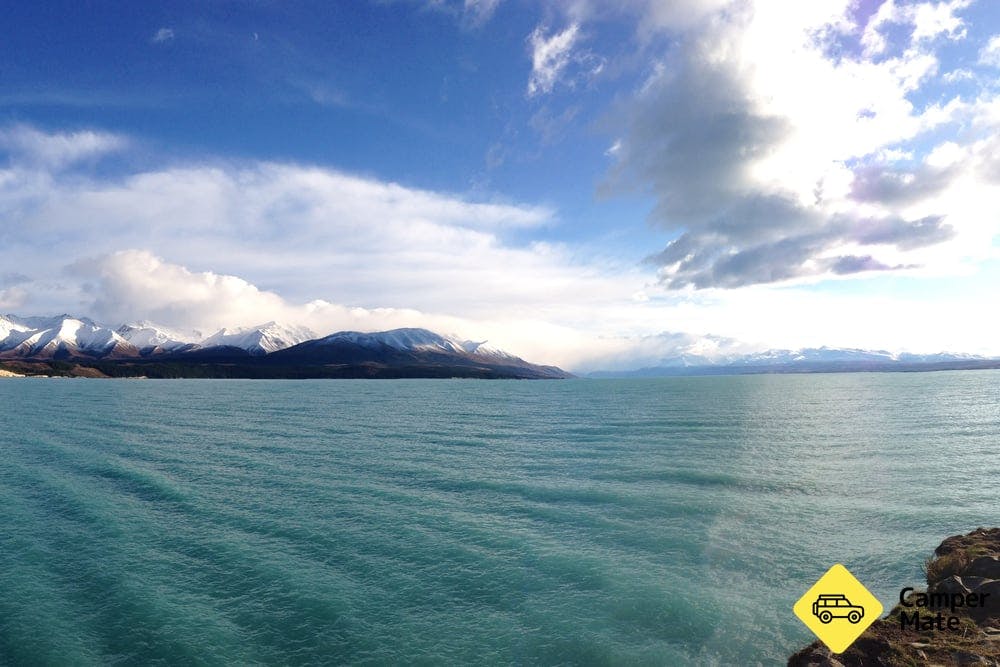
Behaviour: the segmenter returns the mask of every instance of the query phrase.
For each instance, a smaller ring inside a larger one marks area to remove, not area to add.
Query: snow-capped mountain
[[[423,328],[401,328],[382,332],[366,333],[347,331],[335,333],[315,341],[316,345],[332,345],[340,343],[347,343],[368,348],[378,348],[385,347],[403,351],[440,352],[474,355],[499,359],[517,359],[516,357],[496,348],[486,345],[486,341],[479,342],[468,340],[463,340],[458,337],[438,334]]]
[[[131,324],[125,324],[119,327],[116,332],[144,354],[160,352],[173,352],[192,349],[201,341],[202,335],[197,331],[183,332],[158,325],[148,321],[144,320]]]
[[[199,331],[180,331],[145,321],[122,325],[114,328],[96,323],[89,319],[62,315],[55,317],[20,317],[9,315],[0,317],[0,356],[34,358],[72,357],[147,356],[154,354],[175,354],[218,347],[240,348],[255,356],[264,355],[316,337],[309,329],[269,322],[260,326],[240,329],[224,329],[203,340]]]
[[[745,365],[766,364],[786,364],[810,362],[821,363],[844,362],[892,362],[898,360],[898,356],[884,350],[869,350],[850,348],[839,348],[821,347],[819,348],[804,348],[797,350],[772,350],[727,360],[728,363]]]
[[[306,327],[282,325],[272,321],[255,327],[230,329],[224,328],[204,340],[199,344],[202,349],[217,347],[233,347],[243,349],[255,356],[268,354],[315,338],[315,334]]]
[[[272,363],[293,365],[306,364],[319,365],[351,377],[492,377],[555,378],[570,377],[566,372],[554,367],[536,365],[480,342],[463,340],[453,336],[446,336],[423,329],[405,328],[382,332],[366,333],[349,331],[336,333],[316,340],[311,340],[268,355],[267,360]]]
[[[561,378],[570,376],[559,368],[535,365],[481,342],[445,336],[423,329],[401,329],[375,333],[341,332],[319,339],[306,327],[287,326],[272,322],[244,329],[223,329],[203,340],[198,332],[182,332],[143,321],[111,328],[86,319],[66,315],[50,318],[0,317],[0,360],[17,363],[19,369],[43,373],[68,371],[44,362],[59,359],[74,362],[70,374],[81,373],[90,377],[143,375],[147,377],[402,378],[458,377],[475,378]]]
[[[856,363],[931,363],[984,360],[982,356],[960,353],[943,353],[927,354],[895,353],[884,350],[869,350],[854,348],[837,348],[824,346],[817,348],[804,348],[797,350],[773,350],[725,360],[729,364],[751,365],[772,364],[811,364]]]
[[[0,356],[9,357],[55,358],[78,356],[96,357],[131,356],[138,354],[138,349],[112,329],[98,324],[86,318],[77,318],[67,315],[46,318],[42,317],[19,318],[12,315],[0,316]]]
[[[23,320],[12,315],[0,315],[0,350],[4,349],[3,347],[4,343],[12,334],[16,334],[31,331],[32,327],[24,323]]]
[[[626,371],[596,371],[588,374],[593,377],[650,377],[670,375],[737,374],[779,372],[809,372],[915,370],[937,367],[977,367],[990,360],[982,356],[960,353],[918,354],[848,348],[819,347],[794,350],[778,349],[742,354],[728,354],[712,356],[684,355],[663,357],[656,364]]]

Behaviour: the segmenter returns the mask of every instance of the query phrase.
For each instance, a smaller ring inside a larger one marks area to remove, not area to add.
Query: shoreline
[[[973,665],[1000,666],[1000,528],[978,528],[969,534],[946,537],[925,562],[926,589],[903,588],[898,602],[885,616],[875,622],[843,653],[835,654],[819,640],[794,653],[788,660],[787,667],[863,667],[868,665],[897,666],[927,664],[946,666]],[[943,600],[954,600],[957,594],[977,602],[982,597],[982,603],[949,607]],[[940,621],[945,615],[949,620],[946,628]],[[933,618],[939,619],[936,625],[930,622]]]

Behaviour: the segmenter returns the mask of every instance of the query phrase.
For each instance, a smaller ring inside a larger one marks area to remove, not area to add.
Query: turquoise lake
[[[922,583],[921,564],[943,537],[1000,523],[1000,371],[705,377],[634,380],[503,381],[146,381],[35,379],[0,379],[0,665],[278,664],[575,665],[777,665],[813,638],[790,611],[794,602],[832,563],[843,563],[890,608],[901,587]]]

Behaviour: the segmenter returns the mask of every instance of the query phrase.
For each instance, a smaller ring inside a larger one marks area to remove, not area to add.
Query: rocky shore
[[[842,654],[834,655],[819,640],[789,657],[788,667],[888,667],[924,665],[956,666],[976,665],[1000,667],[1000,528],[985,529],[980,528],[970,533],[946,538],[926,563],[926,588],[909,591],[888,615],[874,623]],[[920,627],[936,618],[956,619],[949,628],[938,621],[933,628]],[[955,606],[955,600],[969,600],[982,602],[973,606]],[[916,622],[915,613],[923,614],[923,621]]]

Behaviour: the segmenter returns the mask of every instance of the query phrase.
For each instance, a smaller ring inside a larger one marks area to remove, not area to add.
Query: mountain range
[[[268,322],[254,327],[220,330],[207,336],[198,331],[182,331],[143,321],[111,327],[83,318],[66,315],[51,317],[22,317],[0,315],[0,363],[9,370],[28,373],[107,376],[184,377],[269,377],[273,378],[382,377],[571,378],[570,374],[556,367],[537,365],[480,341],[465,340],[414,327],[371,333],[344,331],[321,337],[304,327]],[[926,354],[892,353],[887,351],[828,347],[747,352],[728,339],[697,340],[685,334],[665,334],[676,352],[657,356],[641,368],[587,373],[587,377],[655,377],[659,376],[868,371],[904,371],[999,368],[1000,361],[975,355],[946,353]]]
[[[868,350],[852,348],[820,347],[794,350],[776,349],[752,353],[719,355],[681,354],[660,359],[658,364],[630,370],[596,371],[589,373],[587,377],[601,378],[620,377],[657,377],[691,375],[724,375],[774,373],[846,372],[861,371],[913,371],[1000,368],[1000,360],[963,353],[938,353],[928,354],[894,353],[883,350]]]
[[[560,368],[533,364],[482,342],[461,339],[413,327],[373,333],[346,331],[319,338],[307,328],[269,322],[255,327],[221,330],[206,337],[197,331],[177,331],[145,321],[113,327],[69,315],[24,318],[8,315],[0,317],[0,362],[15,370],[44,373],[69,369],[79,371],[68,374],[122,376],[171,377],[465,377],[542,379],[571,377]]]

